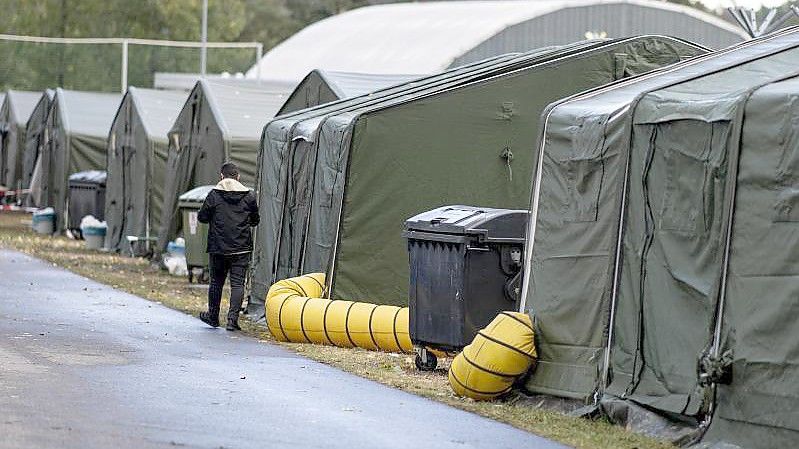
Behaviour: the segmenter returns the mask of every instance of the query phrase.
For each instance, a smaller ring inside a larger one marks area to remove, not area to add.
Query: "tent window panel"
[[[599,203],[605,172],[605,164],[608,157],[605,146],[605,135],[607,120],[607,116],[592,116],[583,118],[573,131],[571,155],[559,162],[565,167],[566,179],[569,199],[564,219],[568,222],[593,222],[597,221]]]
[[[799,99],[794,97],[791,102],[788,115],[786,114],[781,129],[781,139],[782,153],[776,171],[777,188],[776,199],[774,206],[774,222],[799,222]]]
[[[652,126],[654,152],[662,154],[665,159],[665,184],[660,216],[660,230],[690,234],[702,234],[710,231],[717,220],[721,219],[723,190],[726,173],[725,163],[730,125],[728,121],[713,122],[711,123],[693,120],[679,120],[679,121],[659,123]]]

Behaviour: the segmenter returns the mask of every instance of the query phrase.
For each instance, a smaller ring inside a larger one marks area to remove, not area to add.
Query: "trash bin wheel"
[[[418,370],[423,371],[432,371],[436,369],[437,365],[437,358],[433,353],[427,352],[427,358],[426,362],[422,360],[421,354],[416,354],[414,362]]]
[[[203,268],[201,271],[200,275],[198,277],[198,283],[201,283],[206,284],[210,282],[210,274],[208,269]]]

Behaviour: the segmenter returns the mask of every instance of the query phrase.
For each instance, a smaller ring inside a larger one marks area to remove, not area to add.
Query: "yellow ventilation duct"
[[[305,343],[328,344],[343,347],[357,347],[370,350],[379,350],[391,352],[412,352],[413,348],[409,335],[409,313],[408,308],[320,298],[324,291],[325,275],[320,272],[278,281],[269,290],[266,300],[266,320],[271,334],[279,341]]]
[[[536,353],[534,342],[534,333],[530,317],[526,314],[515,312],[501,312],[489,325],[480,331],[471,344],[465,347],[463,351],[454,358],[449,371],[449,382],[454,392],[458,395],[478,400],[488,400],[493,399],[509,391],[517,378],[525,374],[535,361]]]

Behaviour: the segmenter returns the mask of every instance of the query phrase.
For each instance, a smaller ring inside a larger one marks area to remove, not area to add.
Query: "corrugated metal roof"
[[[641,0],[522,0],[516,1],[465,1],[387,4],[355,9],[312,24],[269,51],[259,62],[261,77],[265,79],[297,82],[313,69],[370,73],[435,73],[447,68],[461,56],[493,36],[510,27],[562,9],[601,4],[631,4],[646,8],[676,11],[704,22],[711,26],[745,37],[743,31],[720,18],[689,7],[657,1]],[[256,71],[254,66],[247,73],[248,77],[256,77]]]

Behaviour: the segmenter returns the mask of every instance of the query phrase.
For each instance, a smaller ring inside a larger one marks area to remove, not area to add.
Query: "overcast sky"
[[[777,6],[785,3],[785,0],[735,0],[735,4],[739,6],[751,7],[757,9],[762,5],[769,6]],[[700,0],[706,5],[712,8],[723,7],[725,8],[734,5],[732,0]]]

